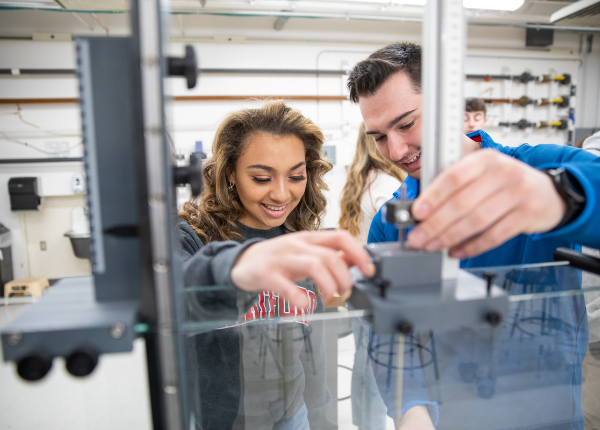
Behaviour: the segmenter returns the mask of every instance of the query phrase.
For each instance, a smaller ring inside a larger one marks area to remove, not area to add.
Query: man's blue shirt
[[[577,249],[582,245],[600,248],[600,199],[598,195],[600,191],[600,157],[577,148],[549,144],[534,146],[524,144],[518,147],[508,147],[495,143],[489,135],[483,131],[479,130],[466,135],[470,138],[481,143],[482,148],[492,148],[519,160],[535,168],[553,168],[562,166],[580,183],[585,193],[586,203],[584,210],[575,220],[560,229],[541,234],[527,235],[520,235],[496,248],[478,256],[462,260],[460,268],[499,266],[502,265],[527,264],[553,261],[554,250],[559,247]],[[372,243],[394,241],[398,240],[398,230],[395,226],[382,222],[381,209],[374,218],[369,231],[368,242]],[[408,199],[415,199],[419,193],[419,181],[409,177],[405,181]],[[394,193],[392,200],[400,199],[400,189]]]

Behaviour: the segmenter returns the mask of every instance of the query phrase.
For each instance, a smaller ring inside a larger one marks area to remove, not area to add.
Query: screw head
[[[177,392],[177,388],[175,385],[171,384],[168,384],[164,386],[164,389],[165,393],[170,394],[176,394]]]
[[[501,323],[502,319],[502,317],[498,312],[494,311],[491,311],[486,314],[486,318],[485,318],[488,323],[493,326],[496,326]]]
[[[405,222],[409,221],[411,216],[408,210],[404,209],[401,209],[396,212],[396,216],[397,220],[401,222]]]
[[[19,332],[14,332],[9,334],[7,339],[9,344],[12,346],[15,346],[19,344],[22,339],[22,334]]]
[[[120,339],[124,335],[126,331],[126,327],[124,323],[119,322],[114,324],[110,327],[110,336],[116,339]]]

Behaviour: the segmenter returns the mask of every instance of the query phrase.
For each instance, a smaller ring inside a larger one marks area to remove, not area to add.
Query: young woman
[[[204,167],[204,188],[198,203],[186,203],[181,214],[180,232],[186,265],[186,285],[193,285],[193,280],[208,279],[213,283],[239,286],[248,276],[236,275],[236,266],[254,249],[274,238],[287,249],[280,256],[285,260],[290,249],[295,250],[292,266],[316,266],[311,276],[319,286],[331,283],[333,278],[348,275],[346,270],[337,270],[315,260],[310,252],[324,253],[321,247],[311,247],[312,236],[304,236],[305,240],[281,240],[286,233],[317,230],[326,206],[324,174],[333,166],[320,155],[324,136],[315,124],[281,102],[271,102],[258,109],[247,109],[229,115],[218,129],[213,145],[213,155]],[[291,286],[297,294],[304,296],[306,306],[295,306],[273,291],[252,292],[247,289],[212,290],[197,294],[188,303],[189,318],[237,318],[224,328],[190,337],[190,348],[197,400],[196,419],[204,429],[255,428],[291,429],[336,428],[326,417],[331,401],[325,382],[325,350],[323,325],[316,321],[311,323],[311,315],[323,309],[322,298],[311,279]],[[267,324],[273,319],[284,319],[290,323]],[[240,255],[238,243],[251,248]],[[264,254],[264,259],[278,257]]]
[[[348,170],[347,181],[342,193],[341,204],[341,216],[339,222],[340,228],[349,231],[351,235],[359,239],[361,243],[366,244],[370,225],[372,220],[382,204],[389,200],[407,176],[405,172],[383,158],[377,149],[374,139],[365,133],[365,126],[363,122],[360,127],[357,142],[355,156]]]

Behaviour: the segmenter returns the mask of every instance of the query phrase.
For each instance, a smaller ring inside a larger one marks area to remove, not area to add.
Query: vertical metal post
[[[163,37],[169,34],[164,28],[163,16],[169,10],[164,0],[132,0],[132,22],[134,50],[139,61],[139,82],[142,102],[140,119],[143,130],[143,140],[140,145],[144,160],[144,202],[142,210],[146,228],[141,232],[149,236],[148,244],[150,251],[144,262],[148,275],[147,284],[143,288],[154,292],[149,304],[142,306],[142,312],[157,331],[147,335],[147,344],[154,426],[155,430],[181,430],[189,427],[193,422],[189,410],[189,399],[185,375],[186,360],[183,335],[178,331],[184,315],[181,311],[182,287],[180,268],[176,260],[176,245],[172,171],[169,162],[165,123],[163,79],[166,75],[166,60],[163,54]]]
[[[466,25],[462,0],[427,0],[423,25],[423,68],[422,85],[423,107],[422,150],[421,191],[427,188],[439,172],[459,159],[462,154],[463,118],[464,112],[463,84],[464,76],[463,67],[466,45]],[[443,279],[456,278],[458,271],[458,260],[450,259],[445,252],[443,267]]]

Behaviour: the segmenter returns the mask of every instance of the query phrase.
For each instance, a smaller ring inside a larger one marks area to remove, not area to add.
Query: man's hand
[[[336,292],[341,295],[352,287],[352,279],[349,272],[350,266],[356,266],[367,276],[373,276],[375,269],[366,250],[346,231],[333,231],[329,232],[305,232],[293,233],[254,244],[242,253],[231,272],[232,281],[238,288],[248,291],[274,291],[294,305],[305,308],[309,304],[307,295],[296,286],[295,282],[310,278],[315,282],[325,302],[329,301]]]
[[[422,222],[409,234],[410,246],[432,250],[451,248],[451,256],[461,259],[477,255],[494,248],[521,233],[529,234],[548,231],[558,225],[566,212],[566,205],[555,189],[551,179],[545,174],[511,157],[491,149],[483,149],[468,155],[438,175],[432,183],[413,204],[413,216]]]

